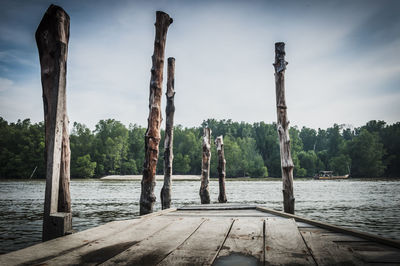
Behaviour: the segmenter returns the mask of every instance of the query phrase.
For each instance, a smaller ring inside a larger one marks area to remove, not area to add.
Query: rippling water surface
[[[394,180],[331,180],[327,181],[309,180],[295,180],[294,188],[296,200],[296,214],[340,226],[344,226],[394,239],[400,239],[400,179]],[[71,191],[73,214],[73,229],[80,231],[112,221],[117,220],[129,219],[139,214],[140,181],[111,181],[89,180],[71,180]],[[0,186],[0,254],[26,247],[41,242],[41,230],[45,181],[24,181],[2,180]],[[227,181],[226,188],[228,202],[232,203],[257,204],[278,210],[282,210],[282,181]],[[201,203],[198,194],[200,182],[192,181],[178,181],[173,183],[172,200],[173,207]],[[210,181],[210,193],[212,201],[216,202],[218,197],[218,182]],[[155,206],[156,211],[161,209],[159,195],[163,183],[158,181],[156,188],[157,202]]]

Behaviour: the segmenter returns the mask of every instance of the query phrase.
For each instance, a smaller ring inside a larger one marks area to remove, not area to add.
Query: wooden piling
[[[204,128],[203,131],[202,153],[202,166],[201,185],[199,193],[200,195],[201,203],[204,204],[210,204],[209,185],[210,161],[211,157],[211,129],[209,128]]]
[[[286,65],[288,64],[285,60],[285,43],[279,42],[275,44],[275,63],[273,64],[275,69],[276,98],[277,112],[277,129],[279,137],[282,175],[283,187],[283,197],[284,211],[287,213],[294,214],[295,202],[293,191],[293,171],[294,165],[292,160],[290,148],[289,127],[289,121],[287,115],[287,109],[285,97],[285,85],[284,80]]]
[[[46,172],[46,180],[45,199],[42,237],[43,241],[49,240],[67,234],[72,228],[72,222],[70,192],[69,188],[70,174],[70,156],[69,137],[68,130],[69,122],[66,110],[66,81],[67,59],[69,35],[69,25],[70,19],[67,13],[59,6],[50,5],[39,25],[35,35],[38,48],[41,68],[41,76],[43,95],[45,130],[45,150]]]
[[[160,194],[162,206],[162,209],[166,209],[170,208],[171,202],[171,186],[172,182],[171,178],[172,174],[173,156],[173,137],[174,115],[175,110],[174,101],[175,92],[174,89],[174,84],[175,62],[175,58],[170,57],[168,60],[168,73],[166,99],[167,97],[166,114],[166,127],[165,131],[164,154],[164,183]]]
[[[169,26],[173,21],[168,14],[157,10],[155,26],[156,30],[155,35],[154,50],[152,58],[152,62],[150,86],[149,109],[148,125],[145,136],[145,157],[143,169],[143,175],[141,183],[140,211],[140,215],[147,214],[153,212],[153,207],[156,199],[154,193],[156,169],[158,158],[159,143],[161,138],[160,129],[162,119],[161,114],[161,106],[162,88],[165,48],[167,32]]]
[[[219,203],[226,203],[227,201],[225,190],[225,185],[226,165],[226,161],[224,157],[224,151],[223,136],[221,135],[215,139],[215,144],[217,149],[218,157],[218,167],[219,187],[219,195],[218,199]]]

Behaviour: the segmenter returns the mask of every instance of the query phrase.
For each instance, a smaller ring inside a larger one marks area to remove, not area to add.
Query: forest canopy
[[[400,177],[400,122],[389,125],[385,122],[373,120],[358,128],[349,128],[344,125],[334,124],[331,128],[317,130],[305,127],[300,129],[295,126],[290,128],[291,148],[295,168],[294,173],[295,177],[311,177],[322,170],[330,170],[340,175],[350,173],[352,177]],[[222,134],[224,141],[227,177],[281,177],[280,152],[276,124],[235,122],[231,120],[223,120],[207,119],[198,127],[185,128],[179,125],[174,127],[173,164],[173,174],[201,174],[201,150],[202,128],[208,126],[212,131],[212,140]],[[113,119],[99,120],[93,131],[82,123],[73,123],[70,136],[71,154],[71,178],[101,177],[108,175],[138,175],[142,173],[144,157],[144,136],[146,129],[133,123],[128,128],[120,122]],[[9,123],[0,116],[0,178],[31,178],[45,178],[44,151],[44,122],[34,123],[27,119]],[[212,143],[211,169],[211,177],[217,177],[217,157],[215,145]],[[157,173],[163,174],[164,130],[161,134],[160,150]]]

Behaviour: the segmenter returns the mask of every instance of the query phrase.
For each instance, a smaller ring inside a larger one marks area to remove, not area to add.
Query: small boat
[[[333,176],[333,171],[321,171],[313,177],[315,178],[313,179],[320,180],[325,180],[342,179],[347,179],[349,178],[349,174],[341,176]]]

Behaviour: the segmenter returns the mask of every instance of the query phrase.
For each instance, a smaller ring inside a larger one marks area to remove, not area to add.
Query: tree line
[[[295,126],[290,128],[291,150],[295,167],[294,172],[295,177],[312,177],[320,170],[331,170],[340,175],[350,173],[352,177],[400,177],[400,122],[389,125],[382,121],[373,120],[360,127],[354,128],[336,124],[326,129],[315,129],[304,127],[300,129]],[[223,120],[207,119],[198,127],[185,128],[180,125],[174,127],[173,164],[173,174],[201,175],[202,128],[208,126],[212,131],[212,138],[223,135],[224,141],[227,177],[281,177],[279,142],[275,123],[269,124],[262,122],[255,123],[235,122],[231,120]],[[131,124],[128,128],[120,122],[113,119],[99,120],[93,131],[82,123],[73,123],[70,139],[71,151],[71,177],[78,178],[101,177],[107,175],[134,175],[141,174],[144,160],[144,137],[146,129],[136,124]],[[31,123],[29,119],[10,123],[0,117],[0,178],[45,178],[44,151],[44,122]],[[217,151],[212,143],[211,169],[210,177],[217,177]],[[157,173],[163,174],[164,130],[161,134],[160,150]]]

